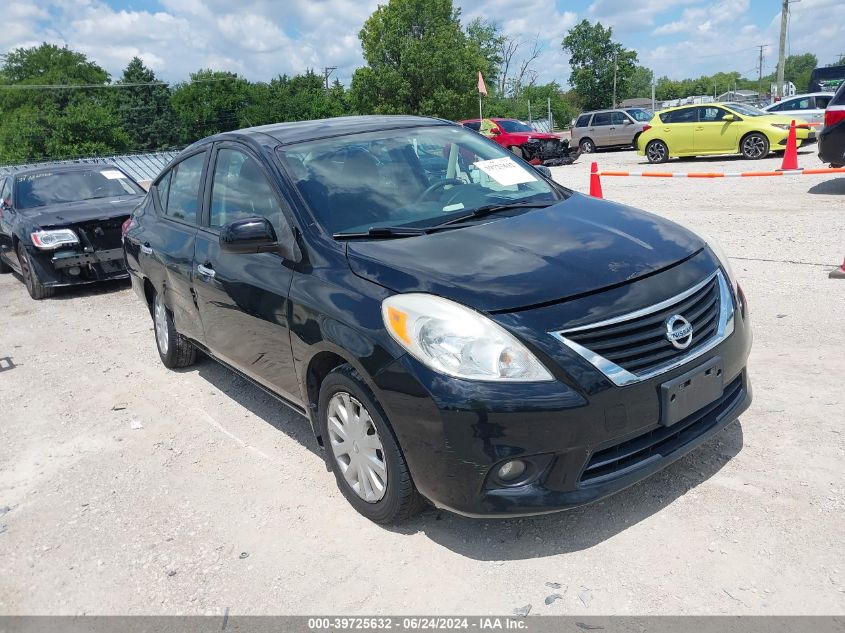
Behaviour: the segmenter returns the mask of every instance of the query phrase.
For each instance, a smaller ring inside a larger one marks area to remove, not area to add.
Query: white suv
[[[815,123],[823,123],[825,109],[830,101],[834,97],[834,92],[816,92],[789,97],[765,107],[763,110],[769,112],[803,119],[808,122]]]

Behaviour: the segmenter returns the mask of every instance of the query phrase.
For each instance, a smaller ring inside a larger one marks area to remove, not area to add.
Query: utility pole
[[[763,56],[764,48],[769,47],[765,43],[757,46],[760,49],[759,54],[758,79],[758,90],[762,96],[762,82],[763,60]]]
[[[789,5],[800,0],[782,0],[781,22],[779,46],[779,55],[777,71],[777,77],[776,96],[780,98],[785,96],[783,91],[785,64],[785,54],[789,15]]]
[[[651,88],[651,111],[655,113],[655,83],[652,79]]]
[[[325,88],[326,92],[330,91],[329,90],[329,78],[334,71],[337,70],[337,67],[324,67],[323,69]]]
[[[617,81],[617,53],[618,52],[614,51],[614,64],[613,87],[613,98],[612,107],[616,109],[616,103]]]

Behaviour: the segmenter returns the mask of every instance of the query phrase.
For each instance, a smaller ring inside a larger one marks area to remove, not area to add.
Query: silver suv
[[[632,146],[636,147],[637,138],[653,115],[650,111],[640,108],[627,108],[625,109],[613,109],[582,113],[576,120],[572,130],[572,138],[571,145],[578,145],[582,153],[590,153],[599,148]]]

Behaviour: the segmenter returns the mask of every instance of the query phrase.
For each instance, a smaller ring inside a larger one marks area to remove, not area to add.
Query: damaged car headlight
[[[382,314],[385,325],[392,338],[416,358],[432,369],[451,376],[470,380],[524,382],[553,380],[552,375],[522,343],[504,329],[488,318],[471,309],[441,297],[419,293],[393,295],[382,302]]]
[[[77,244],[80,243],[78,237],[74,231],[70,229],[59,229],[55,230],[40,230],[31,233],[31,240],[36,247],[43,250],[48,250],[55,249],[61,246]]]

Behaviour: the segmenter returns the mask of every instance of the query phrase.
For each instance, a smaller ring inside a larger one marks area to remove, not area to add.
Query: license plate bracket
[[[723,393],[724,387],[723,363],[721,357],[714,357],[692,370],[665,383],[660,386],[660,424],[668,427],[687,417],[719,398]]]

